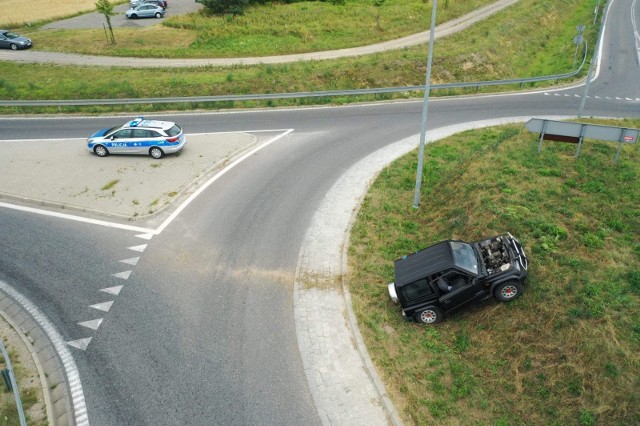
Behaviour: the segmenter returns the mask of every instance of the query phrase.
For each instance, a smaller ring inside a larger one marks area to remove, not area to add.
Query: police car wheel
[[[94,152],[97,156],[102,157],[106,157],[109,153],[105,146],[100,145],[96,145],[94,148]]]
[[[159,159],[163,157],[164,155],[164,153],[160,148],[156,147],[152,147],[149,151],[150,156],[151,156],[155,159]]]

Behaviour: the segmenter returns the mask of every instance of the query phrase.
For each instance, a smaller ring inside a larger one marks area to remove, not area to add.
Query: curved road
[[[86,308],[100,289],[113,285],[109,277],[122,259],[140,256],[121,296],[117,299],[87,350],[73,352],[82,378],[90,420],[97,425],[161,424],[226,425],[242,424],[289,425],[327,423],[325,399],[319,386],[327,382],[313,380],[303,371],[307,349],[297,346],[292,285],[307,230],[326,194],[348,169],[374,152],[419,133],[422,102],[403,102],[343,107],[176,115],[169,115],[193,133],[264,129],[295,129],[291,133],[242,162],[211,185],[162,232],[146,242],[125,230],[98,227],[0,208],[0,279],[14,286],[39,306],[67,341],[86,332],[76,323],[91,319]],[[640,117],[640,86],[626,83],[626,78],[636,82],[640,68],[631,52],[635,47],[630,15],[639,15],[631,0],[614,1],[603,47],[603,62],[597,79],[592,83],[584,116]],[[558,91],[433,100],[430,106],[429,127],[432,131],[477,122],[515,117],[576,115],[585,88]],[[113,118],[95,117],[70,120],[53,118],[0,118],[3,139],[82,137]],[[346,413],[333,424],[360,424]],[[130,249],[147,243],[143,252],[136,254]]]

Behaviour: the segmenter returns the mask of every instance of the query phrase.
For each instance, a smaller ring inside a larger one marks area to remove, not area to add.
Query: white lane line
[[[67,344],[68,345],[84,351],[88,346],[92,339],[91,337],[87,338],[81,339],[66,342]]]
[[[93,330],[97,330],[103,321],[103,318],[81,322],[78,322],[78,325],[89,328]]]
[[[289,129],[284,132],[267,141],[261,145],[250,151],[245,154],[230,164],[215,175],[200,187],[171,214],[155,231],[154,234],[158,235],[194,200],[206,189],[213,183],[244,160],[267,146],[268,146],[292,132],[295,129]]]
[[[142,239],[149,240],[153,237],[153,234],[139,234],[134,236]]]
[[[143,244],[145,245],[140,245],[136,246],[128,247],[128,249],[133,251],[140,252],[144,252],[147,246],[147,244]]]
[[[122,285],[118,286],[104,288],[99,291],[118,296],[123,287]]]
[[[92,219],[74,215],[37,209],[29,207],[15,205],[3,202],[0,202],[0,207],[37,214],[69,220],[72,220],[85,223],[102,226],[121,229],[130,231],[148,233],[153,233],[154,231],[150,229],[128,225],[121,224],[100,220]]]
[[[108,301],[110,302],[105,302],[92,305],[88,306],[91,308],[93,308],[104,312],[108,312],[114,302],[112,301]]]
[[[77,426],[88,426],[89,424],[84,396],[78,370],[72,355],[61,336],[47,318],[35,305],[24,296],[0,279],[0,289],[7,294],[31,315],[51,342],[63,365],[69,384],[71,393],[72,407]]]
[[[112,276],[121,279],[128,280],[129,277],[132,272],[132,270],[129,270],[118,273],[112,274],[110,275]]]
[[[119,260],[120,263],[123,263],[134,266],[137,265],[138,261],[139,261],[140,257],[132,257],[134,258],[122,259],[124,260]]]

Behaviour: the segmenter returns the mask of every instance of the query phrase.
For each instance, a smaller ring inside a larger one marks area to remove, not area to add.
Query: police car
[[[182,149],[186,142],[186,137],[182,129],[175,122],[150,120],[139,117],[120,126],[101,130],[89,137],[87,147],[89,151],[94,153],[100,157],[104,157],[110,154],[147,154],[156,159],[160,159],[166,154],[176,153]]]

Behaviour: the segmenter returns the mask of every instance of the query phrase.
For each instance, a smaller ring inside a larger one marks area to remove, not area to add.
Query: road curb
[[[36,366],[41,383],[46,410],[48,423],[53,426],[74,425],[74,421],[71,415],[71,399],[67,379],[57,353],[52,343],[44,331],[30,314],[17,301],[0,289],[0,314],[20,337],[30,353]]]

